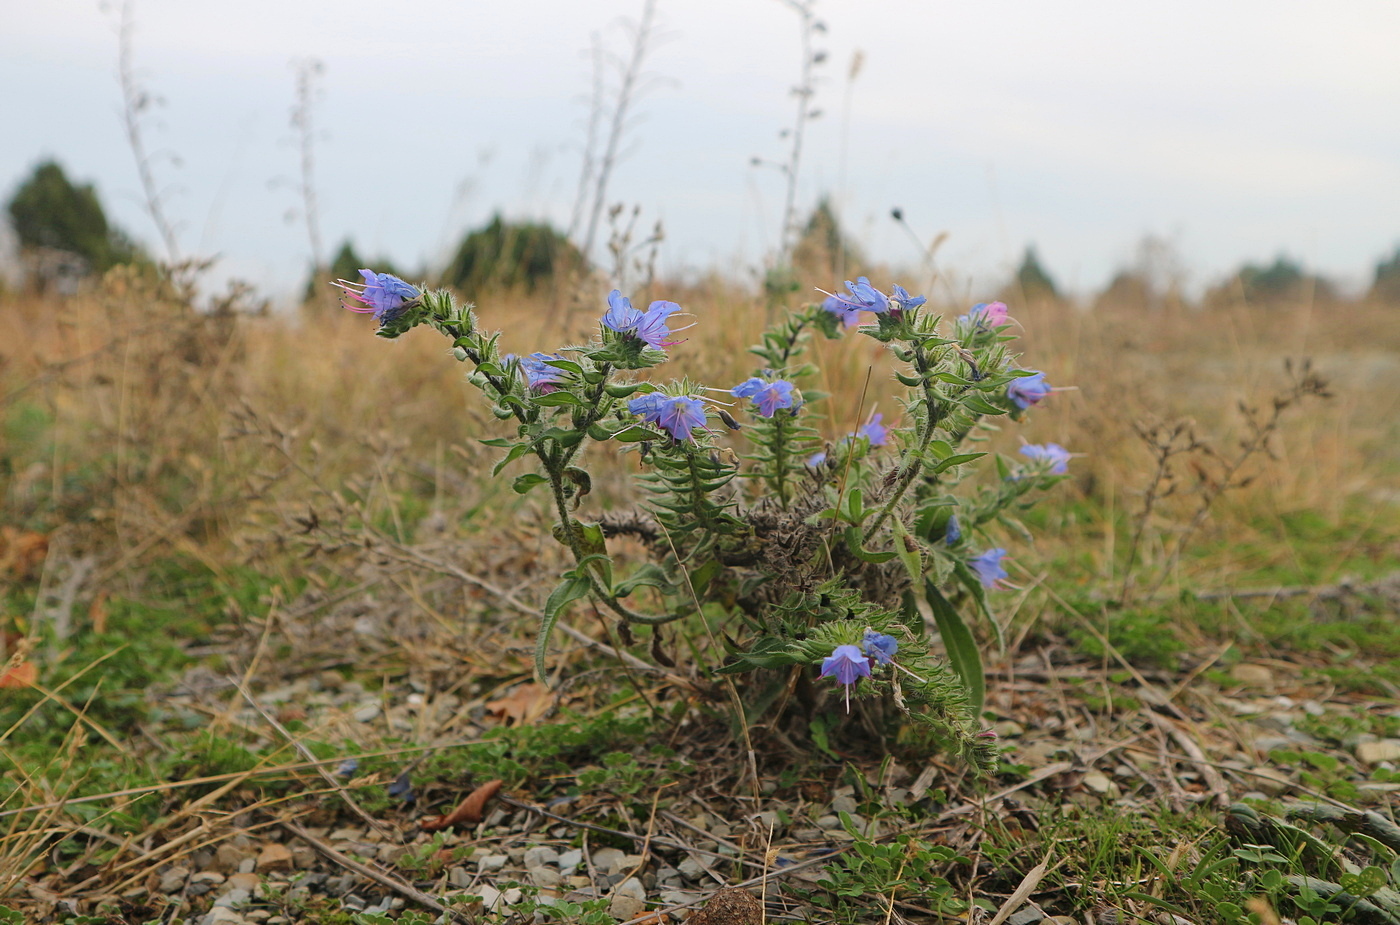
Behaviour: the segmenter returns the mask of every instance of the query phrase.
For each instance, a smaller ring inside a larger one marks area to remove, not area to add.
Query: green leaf
[[[581,365],[573,361],[561,358],[547,358],[542,361],[547,365],[561,370],[579,375],[583,374],[583,369]]]
[[[492,472],[493,476],[497,475],[510,463],[522,457],[530,451],[530,444],[514,444],[504,458],[495,465]]]
[[[929,474],[937,474],[944,471],[949,468],[969,462],[986,455],[986,453],[975,453],[954,455],[940,461],[928,469]]]
[[[543,407],[553,407],[560,406],[581,407],[585,406],[585,402],[581,399],[566,390],[556,390],[546,393],[532,396],[533,404]]]
[[[549,639],[554,627],[567,605],[587,595],[591,589],[591,583],[586,579],[571,573],[563,583],[551,594],[546,602],[536,643],[535,662],[536,677],[542,683],[547,683],[545,674],[544,661]]]
[[[993,404],[979,395],[970,394],[961,399],[961,403],[967,408],[980,414],[999,415],[1008,413],[1005,409]]]
[[[985,679],[979,651],[971,631],[958,612],[932,581],[925,579],[925,596],[931,607],[936,625],[943,640],[951,666],[963,681],[974,717],[980,715],[985,697]]]
[[[913,583],[917,584],[923,576],[924,566],[919,544],[910,534],[899,517],[895,517],[890,520],[895,534],[894,551],[900,559]]]
[[[896,557],[897,553],[893,551],[875,553],[867,550],[862,547],[862,532],[858,526],[848,526],[844,533],[847,546],[854,555],[863,561],[875,564],[886,562]]]
[[[527,473],[519,476],[512,481],[512,489],[518,494],[526,494],[535,487],[549,481],[547,477],[534,473]]]
[[[635,573],[619,582],[613,589],[614,597],[624,597],[630,595],[637,587],[648,586],[663,589],[670,587],[671,583],[670,576],[659,566],[653,563],[649,563],[644,565]]]

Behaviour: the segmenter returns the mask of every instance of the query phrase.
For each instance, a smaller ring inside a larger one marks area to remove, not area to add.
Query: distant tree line
[[[45,286],[45,274],[99,274],[118,264],[151,263],[149,256],[120,229],[110,224],[93,185],[72,183],[56,161],[40,162],[7,202],[8,217],[21,247],[21,258]],[[510,220],[498,213],[480,228],[467,231],[444,269],[429,281],[470,293],[493,289],[537,290],[585,268],[585,257],[567,236],[546,222]],[[792,278],[849,278],[871,271],[863,251],[847,236],[829,199],[821,199],[801,228],[786,274]],[[1336,293],[1327,280],[1309,273],[1294,259],[1280,254],[1270,265],[1247,264],[1205,296],[1208,303],[1236,300],[1262,305],[1305,298],[1334,299]],[[1163,271],[1160,241],[1154,257],[1150,238],[1136,266],[1117,275],[1099,296],[1099,304],[1150,304],[1174,284]],[[358,279],[358,269],[372,265],[377,270],[422,280],[428,274],[409,272],[382,258],[366,262],[349,241],[344,241],[324,274],[311,274],[303,298],[314,300],[327,279]],[[1023,300],[1060,298],[1060,289],[1032,246],[1028,246],[1003,295]],[[1400,249],[1377,264],[1369,297],[1400,306]]]

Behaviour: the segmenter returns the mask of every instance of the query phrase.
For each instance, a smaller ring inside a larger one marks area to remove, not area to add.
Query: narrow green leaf
[[[985,453],[972,453],[964,454],[954,455],[940,461],[929,469],[929,474],[937,474],[946,470],[946,469],[972,461],[986,455]]]
[[[507,455],[495,465],[492,472],[493,476],[497,475],[510,463],[523,456],[529,452],[530,448],[529,444],[517,444],[512,446]]]
[[[963,681],[974,716],[980,716],[985,697],[985,681],[982,663],[975,639],[961,616],[933,582],[926,579],[924,585],[926,598],[930,605],[938,629],[947,651],[950,665]]]
[[[568,577],[550,596],[546,602],[536,644],[535,661],[536,678],[542,683],[547,683],[544,665],[544,660],[548,645],[548,641],[555,625],[567,605],[587,595],[590,589],[590,583],[586,578]]]
[[[558,390],[532,396],[532,401],[535,405],[545,407],[554,407],[561,406],[582,407],[585,403],[579,398],[566,390]]]

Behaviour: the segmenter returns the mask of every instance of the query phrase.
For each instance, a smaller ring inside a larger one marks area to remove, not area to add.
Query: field
[[[985,718],[1005,752],[993,776],[892,741],[847,748],[815,716],[807,743],[735,726],[723,686],[699,666],[718,662],[714,636],[672,637],[670,667],[586,606],[576,605],[549,654],[549,687],[535,682],[532,660],[539,611],[566,564],[545,504],[489,474],[500,452],[479,442],[506,433],[429,330],[386,343],[365,317],[317,304],[294,316],[192,310],[162,284],[120,268],[72,298],[0,294],[0,378],[4,669],[0,682],[0,902],[21,922],[302,923],[609,921],[690,921],[933,922],[1400,922],[1400,831],[1390,824],[1400,765],[1400,317],[1393,306],[1342,303],[1084,308],[1058,301],[1010,300],[1026,364],[1063,387],[1022,425],[990,436],[989,447],[1013,455],[1022,439],[1073,450],[1072,476],[1025,516],[1026,536],[1005,535],[1013,587],[993,597],[1003,643],[980,627],[989,683]],[[725,386],[749,375],[767,312],[761,299],[719,282],[645,294],[681,302],[696,323],[660,374]],[[874,340],[851,336],[819,344],[825,434],[853,431],[872,407],[898,418],[888,357]],[[502,348],[523,354],[589,338],[606,304],[600,293],[569,300],[504,293],[478,299],[484,325],[503,329]],[[590,512],[629,508],[634,458],[594,464]]]

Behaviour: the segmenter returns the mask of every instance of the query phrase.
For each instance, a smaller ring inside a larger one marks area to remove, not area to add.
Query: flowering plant
[[[750,378],[724,389],[707,389],[687,380],[660,386],[629,375],[662,364],[680,343],[671,324],[685,312],[675,302],[655,301],[643,312],[615,289],[590,341],[521,357],[499,352],[498,334],[481,330],[472,308],[445,291],[427,291],[366,269],[364,285],[342,283],[348,308],[375,314],[381,336],[393,338],[423,324],[450,338],[454,357],[470,366],[468,381],[491,401],[496,418],[514,423],[514,435],[484,440],[504,452],[493,473],[527,457],[535,466],[512,480],[517,493],[548,488],[557,538],[573,561],[544,605],[535,655],[541,677],[552,629],[573,602],[588,598],[616,618],[629,645],[633,628],[648,628],[653,656],[664,661],[663,627],[686,619],[705,623],[725,647],[715,673],[746,676],[748,723],[768,712],[812,715],[836,693],[845,704],[882,700],[925,728],[944,746],[983,768],[995,762],[995,739],[979,727],[984,685],[979,649],[965,614],[980,614],[995,631],[987,594],[1005,585],[1004,548],[979,551],[972,540],[1065,475],[1071,454],[1056,444],[1024,446],[1024,462],[998,456],[994,483],[972,489],[971,475],[986,453],[973,448],[1001,415],[1017,419],[1051,392],[1043,373],[1018,368],[1008,351],[1011,323],[1002,303],[981,304],[949,323],[925,308],[926,300],[895,285],[888,296],[863,277],[773,326],[751,350],[759,361]],[[851,327],[886,345],[900,365],[894,376],[907,392],[898,424],[875,413],[849,435],[825,442],[811,425],[809,406],[825,397],[804,387],[818,370],[801,360],[811,336],[840,337]],[[637,510],[581,515],[593,482],[586,465],[615,466],[613,454],[585,454],[603,443],[637,453],[646,500]],[[650,560],[625,570],[609,552],[608,540],[625,533],[644,541]],[[942,638],[944,658],[932,652],[928,626]]]

